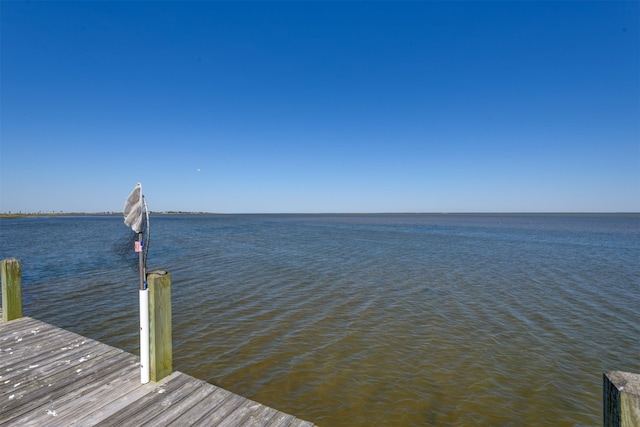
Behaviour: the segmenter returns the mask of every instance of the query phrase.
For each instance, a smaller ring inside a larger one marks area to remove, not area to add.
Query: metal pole
[[[142,244],[143,246],[143,234],[141,231],[138,235],[138,245],[139,245],[137,249],[139,254],[139,263],[140,281],[140,285],[139,289],[142,290],[146,289],[145,276],[145,271],[143,251]]]
[[[150,379],[149,362],[150,357],[149,350],[150,345],[149,336],[149,313],[148,292],[146,284],[146,273],[144,264],[143,247],[143,233],[138,233],[138,241],[140,280],[139,298],[140,312],[140,357],[141,383],[144,384],[148,383]]]

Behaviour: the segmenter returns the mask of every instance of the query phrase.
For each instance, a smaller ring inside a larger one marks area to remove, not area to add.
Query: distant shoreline
[[[446,212],[379,212],[327,213],[253,213],[232,213],[200,212],[174,211],[164,211],[160,212],[150,212],[151,215],[450,215],[454,216],[459,215],[558,215],[640,215],[640,212]],[[89,217],[106,216],[122,216],[121,212],[112,212],[57,212],[19,213],[0,213],[0,219],[7,218],[27,218],[50,217],[70,217],[85,216]]]
[[[0,213],[0,218],[17,218],[40,217],[59,217],[82,216],[122,216],[122,212],[57,212],[59,213],[51,212],[40,212],[36,213]],[[214,213],[202,212],[193,212],[171,211],[165,212],[149,212],[153,215],[187,215],[210,214]]]

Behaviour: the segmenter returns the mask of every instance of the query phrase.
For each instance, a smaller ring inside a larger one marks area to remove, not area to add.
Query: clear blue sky
[[[119,211],[136,182],[141,181],[151,210],[230,212],[409,212],[640,211],[640,2],[102,2],[1,2],[1,107],[0,212],[75,211]]]

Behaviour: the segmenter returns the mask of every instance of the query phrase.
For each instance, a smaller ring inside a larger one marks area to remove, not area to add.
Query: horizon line
[[[479,215],[484,214],[519,215],[534,214],[538,215],[579,214],[640,214],[640,211],[448,211],[394,211],[332,212],[225,212],[193,211],[166,210],[162,211],[150,211],[149,213],[153,215],[395,215]],[[0,212],[0,218],[14,217],[63,216],[87,216],[96,215],[109,216],[122,215],[121,211],[54,211],[48,212],[44,211],[32,212],[10,212]]]

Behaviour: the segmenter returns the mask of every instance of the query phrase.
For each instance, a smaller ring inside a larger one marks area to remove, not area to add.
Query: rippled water
[[[173,281],[174,368],[323,426],[396,425],[601,425],[602,373],[609,370],[640,371],[640,215],[389,215],[152,215],[149,267],[170,271]],[[21,257],[23,266],[24,307],[26,314],[137,353],[137,274],[117,253],[131,233],[117,216],[7,219],[0,220],[0,258]]]

